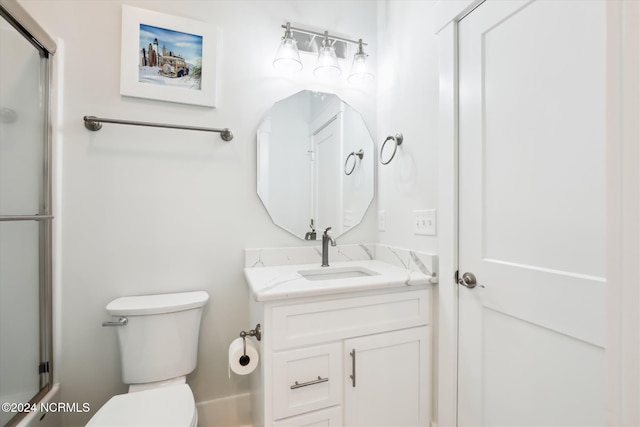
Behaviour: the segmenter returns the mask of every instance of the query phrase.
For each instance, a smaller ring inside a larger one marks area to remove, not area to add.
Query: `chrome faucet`
[[[331,244],[331,246],[336,246],[336,242],[334,238],[328,234],[328,231],[332,229],[329,226],[324,232],[322,236],[322,262],[321,267],[329,267],[328,258],[328,251],[329,253],[328,247],[329,241]]]
[[[306,233],[305,236],[305,240],[316,240],[316,231],[314,227],[314,221],[312,218],[310,221],[310,225],[311,231]]]

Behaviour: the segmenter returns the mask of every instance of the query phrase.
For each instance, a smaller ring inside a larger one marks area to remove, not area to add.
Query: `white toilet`
[[[141,426],[173,426],[196,427],[198,418],[192,391],[186,383],[186,376],[196,368],[199,331],[203,308],[210,296],[203,291],[181,293],[123,297],[110,302],[106,308],[109,314],[117,318],[112,322],[105,322],[105,326],[116,326],[120,348],[123,382],[129,385],[128,393],[114,396],[100,408],[87,425],[92,427]]]

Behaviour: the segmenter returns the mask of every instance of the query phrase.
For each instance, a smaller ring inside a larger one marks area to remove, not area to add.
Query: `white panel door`
[[[478,287],[459,286],[459,426],[604,426],[605,258],[605,1],[548,0],[530,1],[497,1],[487,0],[459,23],[459,274],[474,273]]]

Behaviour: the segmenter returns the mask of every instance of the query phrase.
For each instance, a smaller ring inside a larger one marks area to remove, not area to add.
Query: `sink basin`
[[[297,272],[306,279],[311,281],[332,280],[363,277],[377,275],[379,274],[363,267],[355,266],[350,266],[348,267],[326,267],[317,269],[303,270]]]

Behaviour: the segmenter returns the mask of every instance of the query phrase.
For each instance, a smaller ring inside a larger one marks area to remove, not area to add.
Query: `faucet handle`
[[[323,241],[326,236],[326,239],[330,242],[331,246],[336,246],[336,242],[334,238],[328,233],[331,228],[332,227],[328,227],[325,231],[323,237]]]

